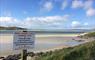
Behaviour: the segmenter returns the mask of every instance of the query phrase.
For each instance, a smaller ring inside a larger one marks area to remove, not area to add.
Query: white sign
[[[14,33],[13,48],[14,50],[25,49],[30,49],[34,47],[34,44],[35,36],[34,32],[26,31],[28,32],[18,31]]]

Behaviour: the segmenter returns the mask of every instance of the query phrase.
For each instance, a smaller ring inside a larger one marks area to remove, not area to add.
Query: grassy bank
[[[94,37],[95,39],[95,32],[92,32],[88,33],[84,34],[86,35],[82,35],[79,37],[86,38],[90,38]]]
[[[94,41],[83,44],[82,44],[78,46],[66,48],[58,50],[48,52],[41,54],[37,60],[95,60],[95,39]],[[95,37],[95,32],[91,33],[93,32],[90,33],[83,36],[86,37],[90,37],[88,38],[92,37]]]
[[[84,35],[84,36],[89,37],[95,37],[95,32],[91,32],[89,33]]]
[[[74,47],[70,47],[65,49],[57,50],[56,49],[53,53],[52,51],[44,53],[40,56],[38,60],[95,60],[95,41],[94,41],[92,42],[91,42],[81,45]]]

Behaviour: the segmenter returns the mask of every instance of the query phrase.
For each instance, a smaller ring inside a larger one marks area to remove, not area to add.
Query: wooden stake
[[[22,54],[22,60],[27,60],[27,50],[25,49],[23,49]]]

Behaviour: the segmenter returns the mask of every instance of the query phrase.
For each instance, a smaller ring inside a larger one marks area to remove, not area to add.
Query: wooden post
[[[28,50],[24,49],[22,51],[22,60],[27,60],[27,51]]]
[[[23,49],[22,52],[22,60],[27,60],[27,49]],[[24,31],[22,32],[26,32],[28,31]],[[26,36],[25,34],[24,39]],[[24,45],[24,47],[25,47],[25,46]]]

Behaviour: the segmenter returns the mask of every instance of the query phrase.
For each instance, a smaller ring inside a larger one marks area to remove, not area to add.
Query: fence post
[[[27,51],[28,50],[24,49],[22,51],[22,57],[21,55],[22,60],[27,60]]]

